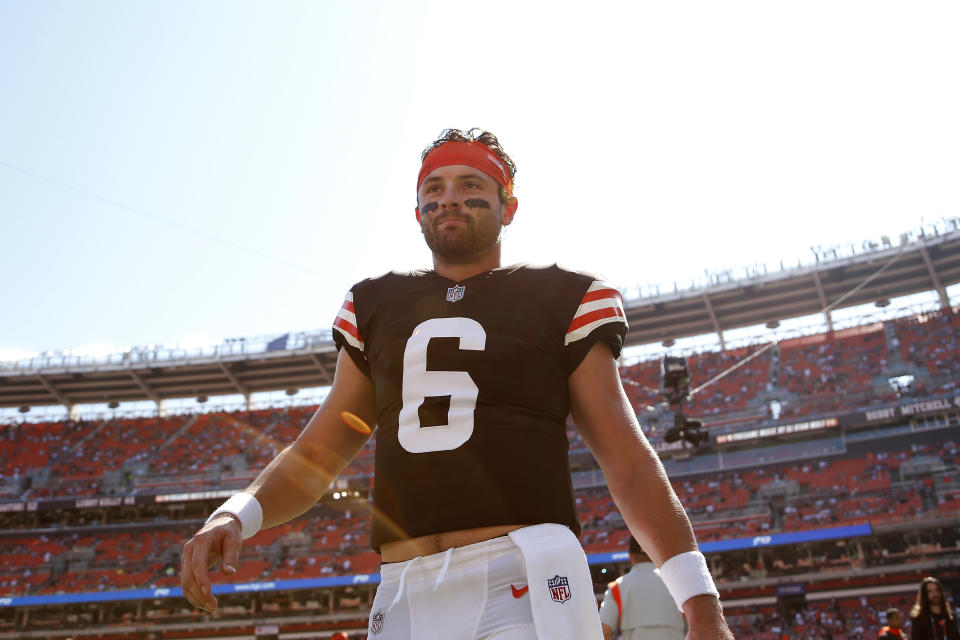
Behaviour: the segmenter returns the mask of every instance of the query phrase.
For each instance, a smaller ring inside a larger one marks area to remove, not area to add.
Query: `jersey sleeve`
[[[574,371],[594,344],[601,340],[609,346],[615,358],[619,359],[628,327],[620,292],[613,286],[600,280],[593,280],[582,297],[578,306],[573,314],[564,338],[565,363],[568,375]]]
[[[365,375],[370,376],[370,368],[367,360],[364,341],[361,335],[354,302],[354,293],[351,289],[346,295],[343,303],[333,322],[333,338],[338,350],[345,349],[355,363]]]
[[[612,586],[616,583],[611,581],[605,593],[599,610],[599,614],[601,622],[609,627],[615,632],[619,632],[619,623],[620,611],[612,592]]]

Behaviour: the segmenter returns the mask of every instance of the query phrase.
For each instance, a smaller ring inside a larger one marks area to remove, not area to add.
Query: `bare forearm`
[[[697,549],[696,540],[688,518],[668,479],[662,464],[641,431],[632,407],[621,386],[615,363],[607,346],[597,343],[570,377],[571,408],[574,420],[604,472],[608,487],[631,532],[654,562],[663,569],[670,568],[668,586],[674,599],[681,603],[690,628],[688,640],[734,640],[723,619],[719,601],[715,595],[715,587],[702,564],[702,556],[685,554]]]
[[[321,461],[316,461],[300,452],[295,444],[284,448],[245,491],[255,496],[263,509],[263,528],[273,527],[293,519],[310,509],[323,495],[343,466],[338,464],[333,468],[325,467]]]
[[[257,530],[282,524],[305,512],[320,499],[332,481],[355,456],[369,438],[369,428],[365,434],[346,426],[342,418],[344,411],[349,411],[368,424],[374,424],[376,415],[372,384],[347,354],[341,351],[332,388],[326,399],[292,445],[285,448],[259,475],[242,495],[235,495],[217,510],[219,517],[212,518],[184,545],[181,584],[184,594],[194,606],[211,612],[216,610],[218,600],[212,595],[209,568],[222,559],[223,573],[236,576],[243,539],[255,534]]]
[[[374,394],[372,384],[345,353],[341,352],[338,358],[335,381],[330,393],[293,444],[287,447],[266,467],[246,490],[257,498],[263,509],[263,528],[272,527],[288,521],[307,511],[321,498],[331,483],[358,453],[371,436],[349,428],[342,418],[342,412],[349,411],[368,424],[375,424]]]
[[[638,463],[622,474],[610,474],[614,479],[608,481],[608,486],[632,533],[659,567],[675,556],[697,550],[696,539],[688,518],[669,482],[663,467],[652,448],[644,439],[636,455]],[[732,640],[732,635],[727,628],[720,603],[715,595],[701,592],[684,600],[682,608],[690,630],[688,638],[692,640]]]
[[[641,439],[634,444],[631,464],[614,465],[607,473],[607,484],[611,494],[632,533],[658,566],[674,555],[697,549],[694,533],[684,509],[672,488],[662,464],[656,454],[646,441]]]
[[[571,405],[574,421],[603,470],[608,487],[630,530],[644,549],[658,566],[675,555],[696,549],[695,537],[685,512],[670,484],[662,464],[640,429],[635,413],[620,384],[616,363],[604,344],[596,344],[570,378]]]

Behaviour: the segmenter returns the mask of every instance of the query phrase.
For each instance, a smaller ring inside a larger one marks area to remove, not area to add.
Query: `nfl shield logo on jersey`
[[[446,301],[451,302],[455,302],[460,300],[464,297],[465,291],[465,286],[461,286],[457,285],[447,289]]]
[[[547,585],[550,591],[551,596],[554,601],[561,604],[570,599],[572,595],[567,578],[556,575],[552,578],[547,580]]]
[[[371,619],[371,631],[373,634],[377,634],[382,631],[383,627],[384,617],[384,613],[382,609],[374,613]]]

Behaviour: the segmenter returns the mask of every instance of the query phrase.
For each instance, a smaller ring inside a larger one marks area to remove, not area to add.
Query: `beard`
[[[427,245],[433,253],[446,261],[454,264],[471,262],[473,258],[499,243],[503,227],[500,220],[500,213],[492,214],[484,212],[480,215],[446,214],[437,214],[429,219],[422,229]],[[453,218],[463,220],[465,224],[443,229],[438,227],[437,221],[443,222],[439,215],[444,215],[445,219]]]

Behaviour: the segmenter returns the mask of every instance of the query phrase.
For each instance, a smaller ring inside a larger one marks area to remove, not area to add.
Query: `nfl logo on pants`
[[[561,604],[570,599],[572,595],[567,578],[556,575],[554,577],[547,580],[547,585],[550,591],[551,596],[554,601]]]
[[[384,614],[383,610],[379,610],[371,617],[371,630],[373,634],[377,634],[382,631],[383,627],[384,618]]]

